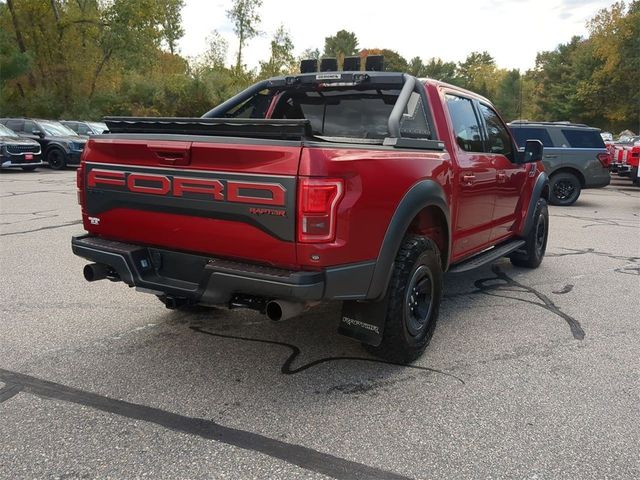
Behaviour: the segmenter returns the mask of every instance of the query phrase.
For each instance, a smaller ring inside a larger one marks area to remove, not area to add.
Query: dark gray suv
[[[508,124],[519,146],[523,147],[527,139],[538,139],[543,143],[544,149],[543,163],[547,174],[550,179],[550,204],[568,206],[576,202],[583,188],[598,188],[607,186],[610,182],[609,164],[610,156],[600,135],[599,129],[585,125],[566,122],[536,122],[520,120]]]

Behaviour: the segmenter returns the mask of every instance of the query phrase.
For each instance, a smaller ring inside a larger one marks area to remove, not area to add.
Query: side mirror
[[[534,163],[542,160],[543,154],[543,143],[539,140],[527,140],[525,146],[523,150],[519,150],[520,163]]]
[[[36,129],[35,128],[32,132],[33,135],[36,135],[41,138],[44,137],[44,133],[40,130]]]

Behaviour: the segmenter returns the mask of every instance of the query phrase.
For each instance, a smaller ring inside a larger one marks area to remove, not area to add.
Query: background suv
[[[15,132],[0,124],[0,168],[21,168],[26,171],[30,171],[34,170],[40,165],[42,165],[41,154],[41,148],[38,142],[28,139],[19,137]]]
[[[524,147],[527,139],[538,139],[543,143],[544,149],[543,163],[547,174],[550,179],[550,204],[567,206],[574,203],[578,198],[582,188],[598,188],[606,186],[610,183],[610,175],[609,171],[610,155],[607,151],[599,129],[581,124],[574,124],[567,122],[534,122],[521,120],[508,123],[519,146]]]
[[[108,133],[108,130],[106,124],[102,122],[78,121],[73,121],[61,120],[60,123],[61,123],[79,135],[96,135],[101,134]]]
[[[86,139],[77,135],[71,130],[56,121],[35,119],[15,118],[2,118],[0,123],[12,130],[22,137],[33,139],[39,143],[42,149],[43,158],[49,165],[53,169],[61,169],[68,165],[79,165],[80,161],[80,157],[86,143]]]

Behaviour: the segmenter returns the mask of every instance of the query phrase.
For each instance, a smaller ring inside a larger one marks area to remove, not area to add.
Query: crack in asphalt
[[[546,253],[546,257],[559,257],[579,255],[592,254],[597,256],[601,256],[616,260],[621,260],[633,263],[640,261],[640,256],[633,256],[617,255],[606,252],[598,251],[593,248],[576,249],[570,248],[560,247],[561,249],[567,251],[563,253]]]
[[[417,365],[406,365],[373,358],[349,356],[326,357],[302,365],[296,368],[292,368],[293,363],[301,354],[301,349],[293,344],[270,340],[232,335],[218,333],[209,331],[197,326],[190,326],[189,328],[199,333],[221,338],[267,344],[285,347],[291,350],[291,353],[284,362],[280,368],[280,372],[285,375],[291,375],[299,373],[321,364],[337,361],[352,361],[369,362],[397,366],[440,374],[454,379],[465,385],[465,381],[461,378],[441,370]]]
[[[69,226],[81,224],[83,222],[80,220],[74,221],[62,224],[42,227],[34,229],[14,232],[0,233],[0,237],[5,236],[9,236],[29,233],[41,231],[46,230],[61,228]]]
[[[0,198],[9,198],[28,195],[47,193],[54,193],[66,195],[76,195],[76,192],[71,192],[64,190],[39,190],[41,191],[18,192],[5,192],[6,194],[0,196]]]
[[[583,225],[582,228],[587,228],[597,226],[614,226],[626,228],[640,228],[640,225],[637,221],[621,219],[606,219],[596,218],[585,216],[581,216],[566,214],[555,214],[550,216],[552,217],[576,219],[581,221],[594,222],[594,223]],[[625,225],[620,222],[633,223],[630,225]]]
[[[12,371],[0,369],[0,379],[7,384],[0,393],[13,389],[11,397],[18,393],[15,389],[47,399],[62,401],[85,406],[101,411],[131,419],[152,423],[171,430],[196,436],[255,452],[261,453],[313,472],[343,480],[408,480],[409,477],[339,457],[303,446],[282,441],[248,431],[224,426],[206,419],[181,415],[157,408],[128,402]]]
[[[480,294],[523,302],[543,308],[566,321],[569,327],[573,337],[577,340],[583,340],[586,335],[578,320],[565,313],[547,296],[533,287],[525,285],[509,277],[499,266],[494,264],[491,269],[495,276],[477,280],[473,283],[477,290],[446,295],[443,297],[447,299]],[[509,292],[531,294],[536,297],[539,301],[532,300],[511,295],[506,295],[493,292]]]
[[[583,340],[586,335],[578,320],[565,313],[548,297],[536,289],[532,287],[525,285],[511,278],[497,265],[492,265],[492,272],[497,276],[478,280],[473,283],[478,289],[478,293],[498,297],[512,299],[523,302],[542,307],[566,321],[575,340]],[[541,301],[538,302],[508,295],[503,295],[492,292],[501,290],[522,293],[531,293]],[[495,284],[496,280],[503,282],[502,284]]]

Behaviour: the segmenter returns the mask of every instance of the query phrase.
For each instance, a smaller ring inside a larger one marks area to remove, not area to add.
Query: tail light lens
[[[313,243],[330,242],[335,240],[336,230],[336,217],[337,207],[344,194],[344,179],[338,179],[300,178],[298,194],[298,241],[305,243]]]
[[[81,163],[77,169],[76,173],[77,195],[77,200],[79,205],[82,205],[83,196],[84,178],[84,163]]]
[[[599,153],[597,156],[598,160],[599,160],[603,167],[608,168],[611,162],[611,155],[608,153]]]

